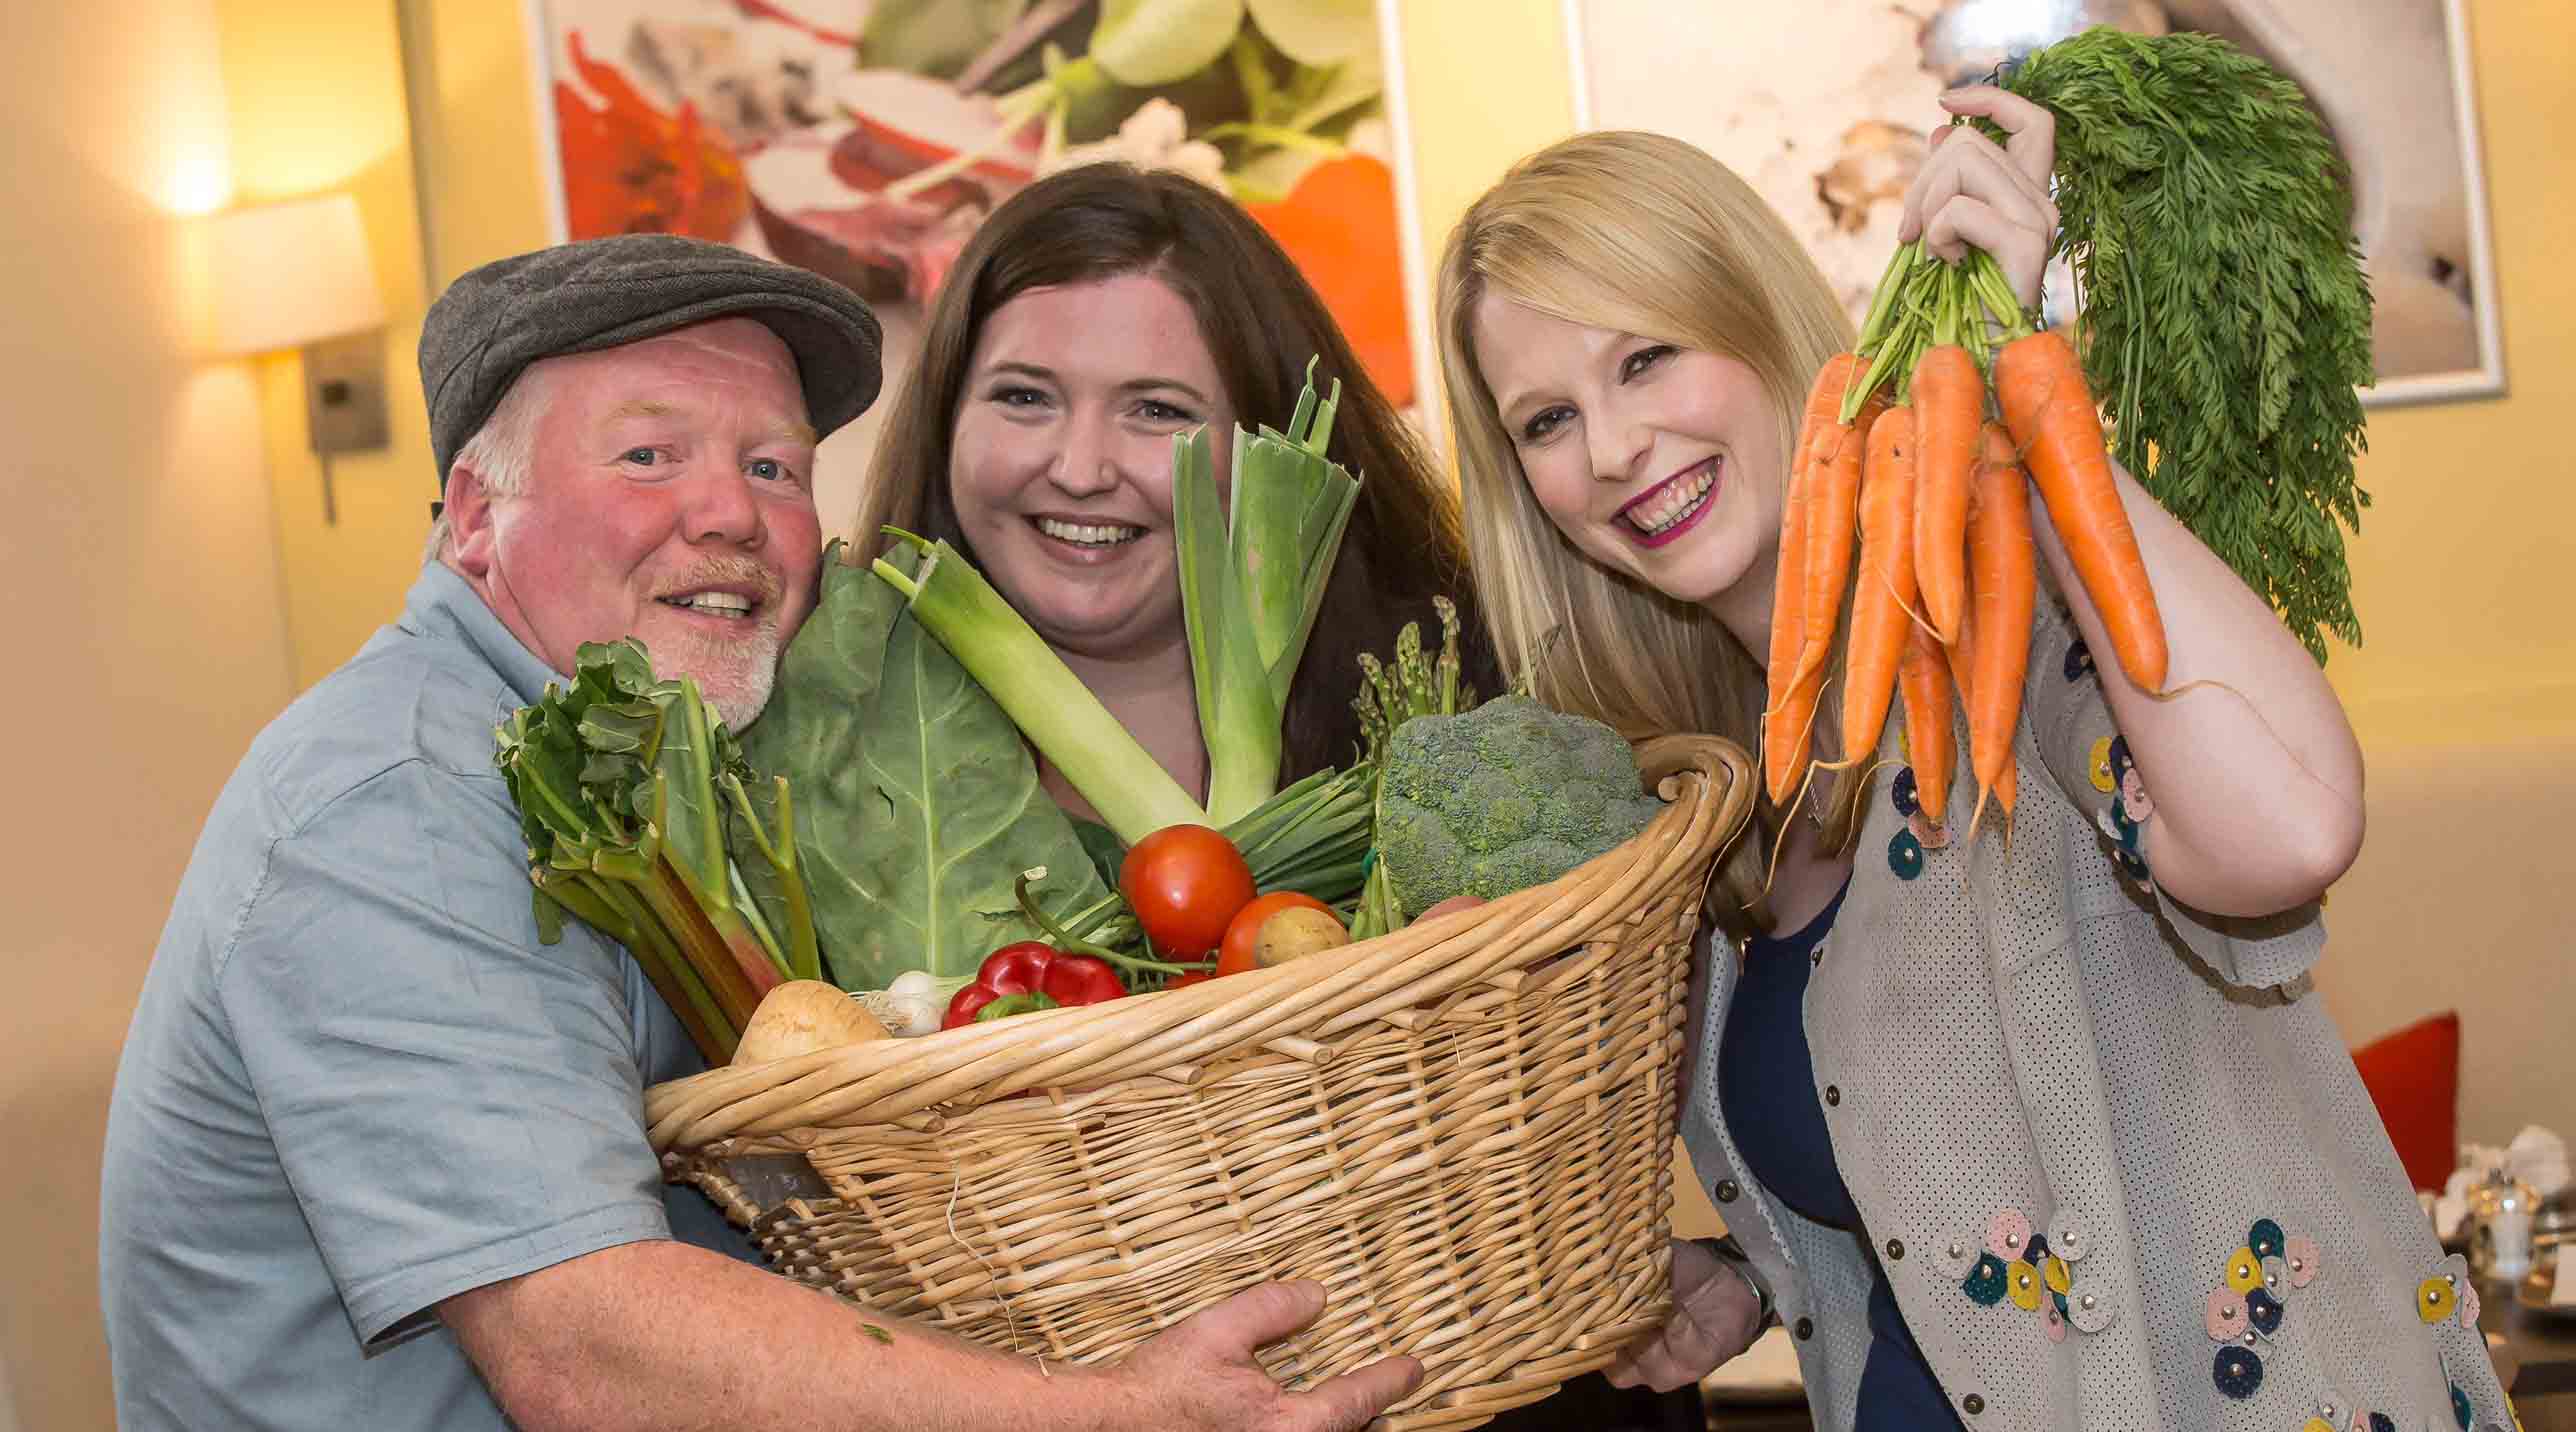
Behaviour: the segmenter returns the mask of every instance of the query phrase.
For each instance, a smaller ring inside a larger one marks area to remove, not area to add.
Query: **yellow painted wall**
[[[2361,478],[2375,498],[2352,556],[2366,645],[2329,665],[2369,756],[2369,832],[2360,861],[2332,893],[2330,954],[2318,977],[2330,1009],[2349,1036],[2362,1040],[2446,1007],[2463,1017],[2462,1138],[2501,1143],[2529,1121],[2575,1135],[2576,922],[2568,910],[2564,835],[2576,810],[2576,626],[2565,619],[2571,529],[2576,531],[2576,460],[2554,430],[2576,396],[2576,278],[2567,271],[2564,236],[2576,222],[2576,162],[2561,139],[2576,116],[2562,61],[2576,50],[2576,9],[2556,0],[2476,0],[2470,10],[2510,394],[2502,400],[2373,411]]]
[[[389,321],[382,335],[392,441],[386,449],[332,459],[338,522],[324,521],[321,461],[307,448],[300,360],[291,354],[268,357],[258,365],[267,459],[286,583],[296,686],[306,688],[350,656],[376,628],[395,615],[416,571],[435,488],[414,356],[426,297],[396,10],[390,0],[216,0],[222,72],[230,103],[234,178],[242,203],[346,190],[359,202]]]
[[[430,269],[433,293],[472,267],[548,243],[544,195],[539,174],[523,0],[403,0],[415,114],[420,118],[423,189],[428,195]]]
[[[205,358],[201,215],[227,201],[227,122],[212,0],[122,0],[122,4],[0,4],[0,46],[14,72],[0,96],[9,201],[0,211],[0,431],[9,434],[0,485],[0,583],[6,583],[11,699],[0,703],[0,744],[10,752],[8,818],[0,828],[0,966],[9,981],[0,1005],[0,1282],[0,1431],[80,1432],[113,1425],[96,1272],[98,1171],[108,1093],[137,992],[201,819],[251,737],[292,695],[279,572],[261,457],[257,382],[249,365]]]
[[[1573,97],[1559,0],[1401,0],[1407,114],[1413,141],[1423,242],[1428,266],[1436,272],[1440,242],[1469,204],[1496,180],[1511,161],[1568,133],[1573,123]]]

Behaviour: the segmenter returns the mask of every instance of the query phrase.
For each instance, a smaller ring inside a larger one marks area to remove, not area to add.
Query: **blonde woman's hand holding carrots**
[[[1989,119],[2006,132],[2008,142],[1999,145],[1970,124],[1943,125],[1930,132],[1930,155],[1907,194],[1897,237],[1900,244],[1920,239],[1932,255],[1955,264],[1972,244],[1996,259],[2025,309],[2038,306],[2043,272],[2054,243],[2059,211],[2049,195],[2055,154],[2054,117],[2046,109],[1996,87],[1975,86],[1947,92],[1940,102],[1951,114]]]

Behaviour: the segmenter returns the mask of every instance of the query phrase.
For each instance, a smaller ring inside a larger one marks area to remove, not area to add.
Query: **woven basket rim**
[[[1667,803],[1637,836],[1553,882],[1278,967],[1100,1004],[1043,1011],[911,1038],[869,1041],[754,1065],[722,1067],[648,1088],[643,1106],[651,1143],[659,1154],[687,1154],[736,1136],[780,1136],[820,1126],[889,1123],[935,1129],[944,1114],[1032,1090],[1190,1072],[1213,1061],[1262,1053],[1322,1061],[1332,1058],[1331,1039],[1480,984],[1512,980],[1637,906],[1640,893],[1696,870],[1705,881],[1749,818],[1755,784],[1749,755],[1723,738],[1691,734],[1653,737],[1637,744],[1641,774]]]

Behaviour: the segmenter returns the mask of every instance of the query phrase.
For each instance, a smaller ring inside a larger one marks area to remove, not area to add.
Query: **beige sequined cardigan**
[[[2133,847],[2149,801],[2116,738],[2089,658],[2063,614],[2042,605],[2018,741],[2019,805],[2009,852],[1993,832],[1948,844],[1913,811],[1911,772],[1881,772],[1837,923],[1814,955],[1804,1017],[1834,1154],[1866,1226],[1866,1238],[1802,1220],[1743,1171],[1717,1101],[1718,1047],[1737,970],[1728,945],[1700,963],[1696,1056],[1683,1129],[1693,1163],[1793,1335],[1819,1428],[1848,1429],[1869,1340],[1865,1309],[1874,1258],[1963,1425],[1971,1429],[2223,1429],[2511,1427],[2462,1266],[2438,1247],[2343,1044],[2306,977],[2325,940],[2314,906],[2260,922],[2198,916],[2157,891]],[[1902,759],[1893,730],[1881,754]]]

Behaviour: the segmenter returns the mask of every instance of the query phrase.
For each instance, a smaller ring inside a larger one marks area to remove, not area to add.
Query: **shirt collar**
[[[539,702],[549,684],[570,680],[570,674],[555,672],[508,629],[463,576],[439,561],[427,562],[407,596],[402,626],[425,635],[451,635],[459,637],[487,661],[523,705]]]

